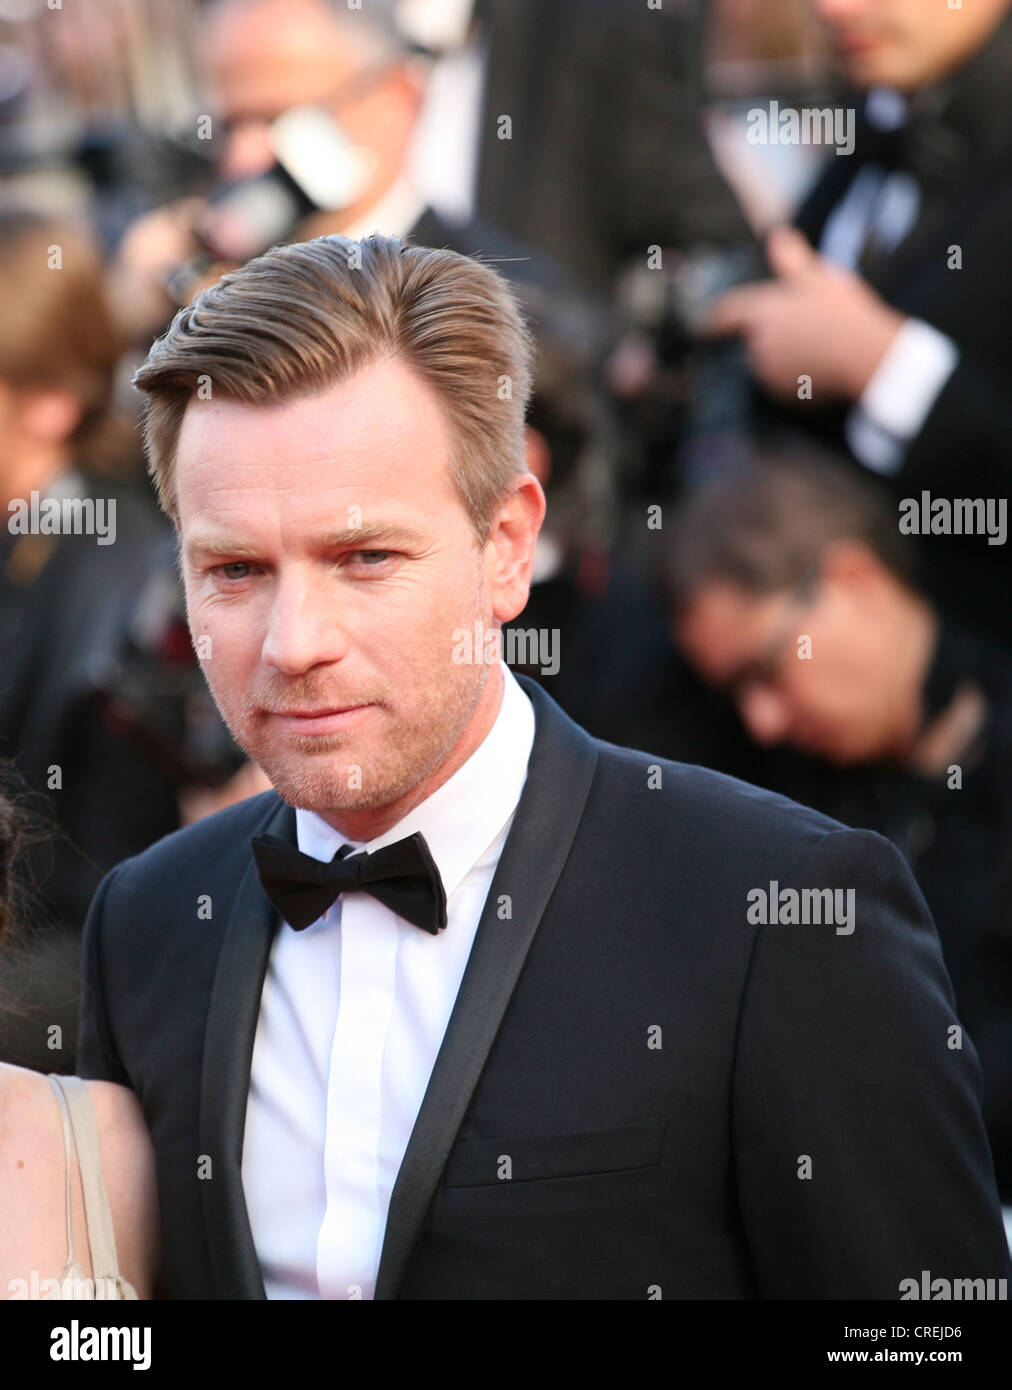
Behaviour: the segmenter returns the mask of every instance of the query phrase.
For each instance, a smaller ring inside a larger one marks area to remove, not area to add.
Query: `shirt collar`
[[[909,103],[901,92],[885,86],[873,86],[868,91],[865,108],[866,119],[878,131],[892,131],[901,128],[907,119],[909,110]]]
[[[426,208],[425,200],[405,177],[400,177],[372,208],[366,211],[341,233],[347,238],[357,241],[374,232],[389,236],[402,238],[408,235],[417,224]]]
[[[473,19],[474,0],[400,0],[397,10],[397,24],[403,35],[429,52],[439,53],[461,47],[467,42]]]
[[[501,665],[504,685],[501,706],[490,731],[472,755],[446,782],[381,836],[365,843],[349,841],[313,811],[295,808],[298,849],[327,863],[344,843],[370,852],[421,831],[440,873],[447,899],[454,892],[514,814],[526,779],[535,726],[533,707],[508,667]]]

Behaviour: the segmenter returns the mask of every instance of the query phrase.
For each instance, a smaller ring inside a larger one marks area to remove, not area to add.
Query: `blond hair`
[[[150,469],[163,510],[176,520],[175,475],[176,450],[185,409],[204,384],[214,397],[254,405],[279,404],[335,385],[385,357],[399,359],[431,388],[445,410],[454,437],[451,480],[481,542],[486,541],[497,505],[524,464],[524,419],[530,391],[532,341],[513,293],[503,278],[489,266],[451,251],[415,247],[392,237],[372,235],[359,242],[335,235],[274,249],[221,278],[178,313],[164,336],[155,342],[133,382],[146,395],[144,433]]]

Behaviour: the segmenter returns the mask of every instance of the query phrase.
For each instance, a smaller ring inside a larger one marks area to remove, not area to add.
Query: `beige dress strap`
[[[102,1172],[98,1134],[93,1110],[85,1081],[79,1077],[50,1074],[49,1078],[57,1094],[63,1113],[68,1181],[67,1197],[68,1245],[70,1260],[74,1259],[70,1212],[69,1145],[67,1122],[69,1118],[82,1186],[93,1279],[97,1287],[99,1279],[114,1282],[120,1298],[136,1298],[136,1293],[120,1274],[112,1218]]]
[[[71,1156],[71,1122],[66,1100],[55,1074],[49,1074],[48,1078],[54,1090],[60,1110],[64,1145],[65,1171],[65,1198],[68,1256],[65,1268],[78,1270],[74,1248],[72,1213]]]

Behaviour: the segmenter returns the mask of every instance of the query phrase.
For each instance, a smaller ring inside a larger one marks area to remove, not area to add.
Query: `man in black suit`
[[[1005,496],[1012,443],[1006,401],[1010,368],[1008,230],[1012,216],[1012,29],[1009,0],[993,0],[955,9],[914,0],[812,0],[854,93],[841,107],[856,115],[853,154],[829,153],[823,175],[796,215],[794,228],[778,228],[768,248],[774,281],[732,291],[714,308],[713,327],[743,334],[757,380],[773,398],[789,403],[793,421],[885,478],[896,496]],[[932,595],[964,621],[976,620],[1007,641],[1007,560],[983,540],[954,546],[928,578]]]
[[[979,1062],[959,1027],[931,916],[890,845],[739,782],[591,740],[532,682],[519,682],[498,659],[498,630],[525,605],[544,494],[524,468],[523,421],[531,371],[516,302],[496,272],[450,252],[331,237],[275,250],[202,293],[151,352],[137,379],[148,398],[147,439],[159,495],[178,526],[191,632],[220,709],[276,789],[168,838],[111,873],[97,895],[86,931],[81,1057],[84,1074],[130,1084],[141,1098],[157,1152],[167,1292],[191,1298],[898,1298],[904,1278],[1006,1277],[1008,1262],[979,1100]]]

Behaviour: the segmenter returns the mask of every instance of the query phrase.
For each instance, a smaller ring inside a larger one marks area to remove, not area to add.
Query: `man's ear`
[[[417,67],[411,63],[404,63],[395,68],[391,74],[391,78],[398,95],[416,119],[422,108],[425,96],[425,87]]]
[[[496,516],[486,548],[493,613],[500,622],[510,621],[522,611],[528,600],[536,539],[545,515],[546,501],[541,485],[532,473],[523,473],[515,479]]]
[[[865,592],[876,588],[886,571],[881,561],[867,545],[858,540],[840,539],[829,544],[824,550],[820,564],[820,580],[842,585],[856,592]]]

